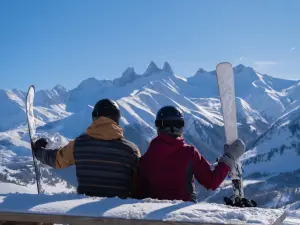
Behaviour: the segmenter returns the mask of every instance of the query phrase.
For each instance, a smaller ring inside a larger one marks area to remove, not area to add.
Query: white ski
[[[36,138],[36,127],[34,113],[33,107],[35,92],[35,87],[32,85],[31,85],[28,90],[27,96],[26,99],[26,112],[28,127],[30,141],[31,145],[33,160],[36,177],[37,188],[38,194],[39,194],[41,190],[40,179],[40,171],[37,166],[37,161],[34,154],[33,147],[34,142]]]
[[[235,95],[234,80],[234,76],[233,72],[232,65],[229,63],[224,62],[217,65],[216,70],[219,91],[220,97],[223,116],[225,131],[226,143],[230,145],[236,140],[238,139],[237,123],[236,112]],[[229,175],[232,181],[233,188],[233,192],[234,202],[238,198],[240,199],[244,197],[242,179],[242,170],[241,163],[237,162],[235,169],[232,170]]]

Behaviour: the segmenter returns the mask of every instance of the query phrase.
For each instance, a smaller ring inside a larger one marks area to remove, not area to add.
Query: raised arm
[[[207,189],[214,190],[219,187],[219,185],[223,182],[227,175],[230,170],[230,169],[225,163],[221,162],[216,166],[214,170],[211,169],[210,165],[206,159],[196,150],[195,149],[194,153],[192,166],[194,175],[197,181],[203,186]]]
[[[46,149],[47,142],[46,140],[42,138],[35,142],[34,147],[34,153],[37,159],[40,161],[44,164],[48,165],[53,168],[65,168],[75,163],[73,151],[74,151],[74,141],[69,142],[67,145],[59,149]]]
[[[214,190],[219,187],[219,185],[223,182],[227,175],[230,170],[238,159],[245,151],[245,146],[243,142],[239,139],[231,145],[224,145],[224,155],[220,158],[219,162],[213,170],[211,169],[210,165],[206,159],[195,149],[193,159],[193,172],[196,179],[203,186],[208,189]]]

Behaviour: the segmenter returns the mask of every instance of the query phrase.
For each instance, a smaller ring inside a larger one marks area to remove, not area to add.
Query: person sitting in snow
[[[151,198],[163,200],[179,200],[196,202],[196,196],[194,182],[194,177],[203,186],[207,189],[214,190],[221,184],[236,161],[245,151],[244,143],[239,139],[231,145],[225,145],[224,150],[224,154],[219,160],[214,170],[212,170],[208,162],[198,151],[194,146],[186,144],[183,137],[184,119],[182,111],[176,107],[170,106],[165,106],[158,111],[155,123],[157,130],[158,136],[152,140],[148,149],[145,154],[141,157],[139,162],[138,189],[137,198]]]
[[[119,107],[116,102],[109,99],[102,99],[96,103],[92,113],[92,123],[87,129],[85,134],[81,135],[63,147],[55,150],[50,149],[46,149],[47,141],[43,138],[36,141],[34,145],[34,153],[37,159],[43,163],[55,168],[60,169],[65,168],[71,165],[75,165],[78,184],[77,190],[78,194],[84,194],[89,196],[108,197],[117,197],[124,198],[134,196],[135,183],[140,152],[137,146],[124,138],[122,129],[119,125],[119,121],[121,116]]]

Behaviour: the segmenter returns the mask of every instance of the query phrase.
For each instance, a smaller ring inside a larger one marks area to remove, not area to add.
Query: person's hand
[[[226,144],[224,146],[224,155],[220,158],[219,162],[223,162],[228,165],[231,169],[233,168],[237,160],[242,156],[245,151],[245,145],[241,139],[237,139],[234,143],[230,145]]]
[[[237,139],[234,143],[230,145],[226,144],[224,146],[224,154],[230,154],[232,159],[233,158],[235,161],[237,160],[244,154],[245,150],[245,146],[242,140],[241,139]]]
[[[38,149],[45,148],[46,148],[46,147],[48,143],[46,139],[45,138],[41,138],[39,139],[34,143],[33,148],[34,151]]]

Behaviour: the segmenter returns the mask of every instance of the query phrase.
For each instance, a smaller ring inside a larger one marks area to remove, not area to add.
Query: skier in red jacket
[[[224,151],[224,155],[220,158],[218,163],[214,170],[212,170],[209,163],[198,151],[194,146],[186,144],[182,136],[183,134],[184,121],[183,114],[180,109],[172,106],[165,106],[158,111],[156,118],[155,124],[157,128],[158,136],[152,140],[146,153],[140,159],[139,165],[138,186],[138,198],[148,198],[172,200],[179,200],[196,202],[196,196],[194,182],[194,177],[203,186],[207,189],[214,190],[223,182],[231,168],[234,166],[236,160],[244,153],[245,149],[243,142],[239,139],[230,146],[225,144]]]

